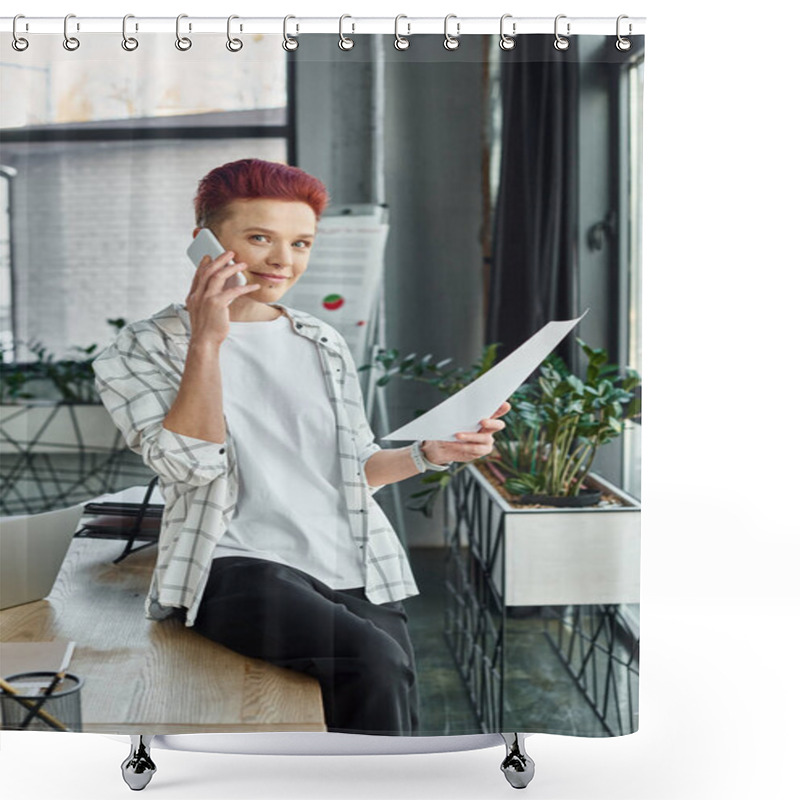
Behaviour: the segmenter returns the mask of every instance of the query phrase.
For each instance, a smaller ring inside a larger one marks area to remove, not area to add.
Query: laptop
[[[84,502],[73,506],[37,514],[0,517],[0,609],[40,600],[50,593],[83,514]]]

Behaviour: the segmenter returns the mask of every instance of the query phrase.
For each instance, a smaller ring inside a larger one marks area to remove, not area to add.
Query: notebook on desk
[[[44,598],[51,591],[83,512],[84,503],[39,514],[9,516],[0,518],[0,610]]]

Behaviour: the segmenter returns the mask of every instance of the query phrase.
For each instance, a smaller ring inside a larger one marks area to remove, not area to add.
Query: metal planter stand
[[[446,582],[445,638],[468,693],[472,707],[483,732],[505,730],[507,638],[509,634],[507,586],[507,512],[486,488],[486,482],[471,465],[457,474],[447,487],[445,500]],[[576,604],[572,605],[541,605],[541,618],[556,620],[557,635],[544,631],[546,637],[609,736],[634,732],[638,725],[635,706],[639,647],[638,634],[618,604]]]
[[[546,631],[545,636],[574,680],[609,736],[628,734],[638,730],[638,716],[635,703],[638,692],[639,639],[630,622],[622,613],[618,605],[547,607],[544,613],[558,620],[558,633],[556,638]]]
[[[133,484],[147,483],[154,474],[142,464],[141,458],[127,448],[121,432],[114,426],[103,405],[42,402],[0,406],[0,453],[2,457],[2,490],[0,494],[0,515],[34,514],[61,508],[101,494],[117,491]]]
[[[503,588],[505,573],[505,549],[501,546],[503,541],[503,516],[463,469],[447,486],[445,501],[445,534],[448,540],[445,567],[446,600],[444,636],[469,695],[471,704],[483,732],[503,730],[504,671],[506,608]],[[498,568],[502,577],[499,587],[491,577]],[[462,531],[467,533],[467,552],[462,552]]]

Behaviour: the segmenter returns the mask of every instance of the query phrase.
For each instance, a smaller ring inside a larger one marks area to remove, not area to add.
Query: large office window
[[[629,364],[638,370],[642,368],[641,335],[642,281],[642,244],[641,240],[642,220],[642,122],[643,58],[639,58],[631,66],[628,72],[628,90],[627,107],[630,120],[629,159],[630,164],[629,187],[630,206],[629,243],[630,256],[628,273],[630,302],[629,307],[629,321],[628,354]]]
[[[11,307],[12,286],[11,280],[10,239],[10,183],[15,171],[0,166],[0,345],[3,355],[3,360],[12,360],[13,354]]]
[[[93,38],[91,58],[78,51],[66,57],[57,38],[25,53],[25,59],[0,65],[0,163],[11,176],[0,181],[0,201],[12,197],[5,217],[0,223],[0,342],[16,345],[6,358],[25,362],[33,358],[27,343],[34,338],[62,357],[71,346],[102,342],[109,334],[106,317],[143,317],[172,300],[182,300],[192,273],[185,251],[193,224],[192,200],[199,178],[214,166],[249,156],[295,164],[294,69],[277,36],[249,42],[246,52],[219,56],[216,47],[204,58],[203,48],[213,45],[198,38],[189,54],[176,51],[173,35],[163,34],[147,42],[161,53],[141,60],[121,49],[115,37]]]
[[[611,362],[641,370],[641,106],[643,59],[641,42],[622,56],[610,45],[607,37],[583,37],[576,43],[572,62],[554,62],[548,49],[538,55],[533,42],[528,52],[531,61],[518,63],[495,48],[489,55],[489,66],[484,88],[486,182],[490,186],[487,214],[501,249],[496,263],[491,263],[493,284],[497,291],[493,326],[520,340],[525,333],[546,322],[540,308],[547,306],[550,314],[578,314],[590,308],[591,312],[581,324],[579,336],[592,346],[607,349]],[[624,436],[600,451],[595,462],[597,470],[638,498],[640,423],[629,422]],[[571,338],[571,357],[579,370],[585,358]],[[499,213],[509,215],[500,233],[493,223]],[[514,325],[498,322],[500,303],[506,320],[515,319]],[[503,128],[509,118],[515,121],[504,137]],[[502,209],[496,201],[500,192],[504,201]],[[533,235],[546,229],[547,237]]]
[[[621,189],[625,196],[622,204],[627,210],[627,226],[621,233],[626,239],[620,251],[626,255],[620,260],[621,284],[624,288],[625,302],[625,352],[628,364],[642,374],[642,130],[643,120],[642,105],[644,70],[644,60],[641,54],[631,61],[629,67],[623,75],[621,90],[623,96],[622,111],[626,118],[627,135],[620,145],[626,151],[621,159],[625,177]],[[623,449],[623,488],[637,498],[641,497],[640,475],[641,471],[641,422],[628,422],[624,436]]]

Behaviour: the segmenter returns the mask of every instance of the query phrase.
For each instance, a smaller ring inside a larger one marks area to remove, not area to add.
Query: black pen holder
[[[0,715],[2,719],[2,728],[8,730],[61,731],[80,732],[82,728],[80,691],[84,680],[68,672],[49,694],[44,694],[44,690],[51,685],[57,673],[51,672],[28,672],[5,677],[5,682],[16,690],[16,695],[0,688]]]

